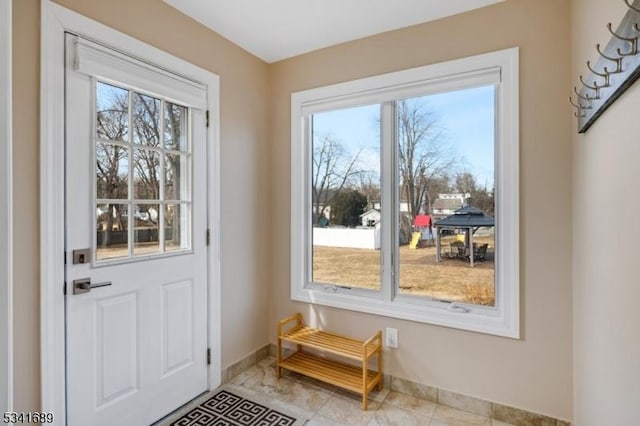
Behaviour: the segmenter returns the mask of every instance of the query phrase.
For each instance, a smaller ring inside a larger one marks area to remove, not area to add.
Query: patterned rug
[[[210,426],[214,425],[245,426],[293,426],[297,419],[265,406],[225,390],[221,390],[214,395],[188,412],[170,425],[175,426]]]

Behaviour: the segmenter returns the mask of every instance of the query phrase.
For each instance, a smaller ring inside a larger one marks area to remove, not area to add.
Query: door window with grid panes
[[[96,215],[95,252],[97,261],[113,260],[187,251],[191,250],[191,174],[192,160],[189,139],[189,108],[152,96],[97,80],[95,84],[95,159],[95,209]]]

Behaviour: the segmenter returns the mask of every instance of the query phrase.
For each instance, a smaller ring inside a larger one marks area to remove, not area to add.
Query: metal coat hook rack
[[[601,43],[596,45],[598,57],[594,64],[590,61],[586,62],[588,74],[578,76],[581,86],[580,90],[573,88],[574,93],[577,97],[575,103],[570,96],[569,101],[576,110],[574,114],[578,120],[578,132],[585,133],[590,127],[616,99],[622,95],[640,76],[640,51],[639,47],[640,31],[640,0],[623,0],[629,9],[618,26],[614,31],[612,23],[605,25],[612,36],[603,50]]]
[[[568,97],[569,101],[571,105],[575,107],[579,112],[574,112],[574,116],[579,118],[580,117],[584,117],[585,115],[584,110],[591,108],[588,106],[584,106],[578,102],[578,104],[574,103],[572,97]]]
[[[601,73],[595,70],[592,66],[589,60],[586,63],[587,67],[593,75],[600,77],[604,79],[603,87],[609,85],[610,83],[610,76],[611,72],[609,72],[607,66],[603,67],[603,72]],[[574,85],[574,92],[576,91],[576,87]]]
[[[624,0],[628,7],[634,11],[640,13],[640,8],[637,8],[633,5],[629,3],[629,0]]]

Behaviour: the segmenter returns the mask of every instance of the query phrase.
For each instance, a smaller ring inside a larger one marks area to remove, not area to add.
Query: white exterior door
[[[67,34],[66,90],[66,299],[67,419],[69,425],[148,425],[207,390],[207,192],[205,111],[194,104],[201,92],[182,79],[148,65]],[[180,97],[192,88],[190,96]]]

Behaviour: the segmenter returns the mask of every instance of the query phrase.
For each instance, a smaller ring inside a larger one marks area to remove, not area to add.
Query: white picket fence
[[[313,228],[313,245],[335,247],[371,249],[380,249],[380,229],[372,228]]]

